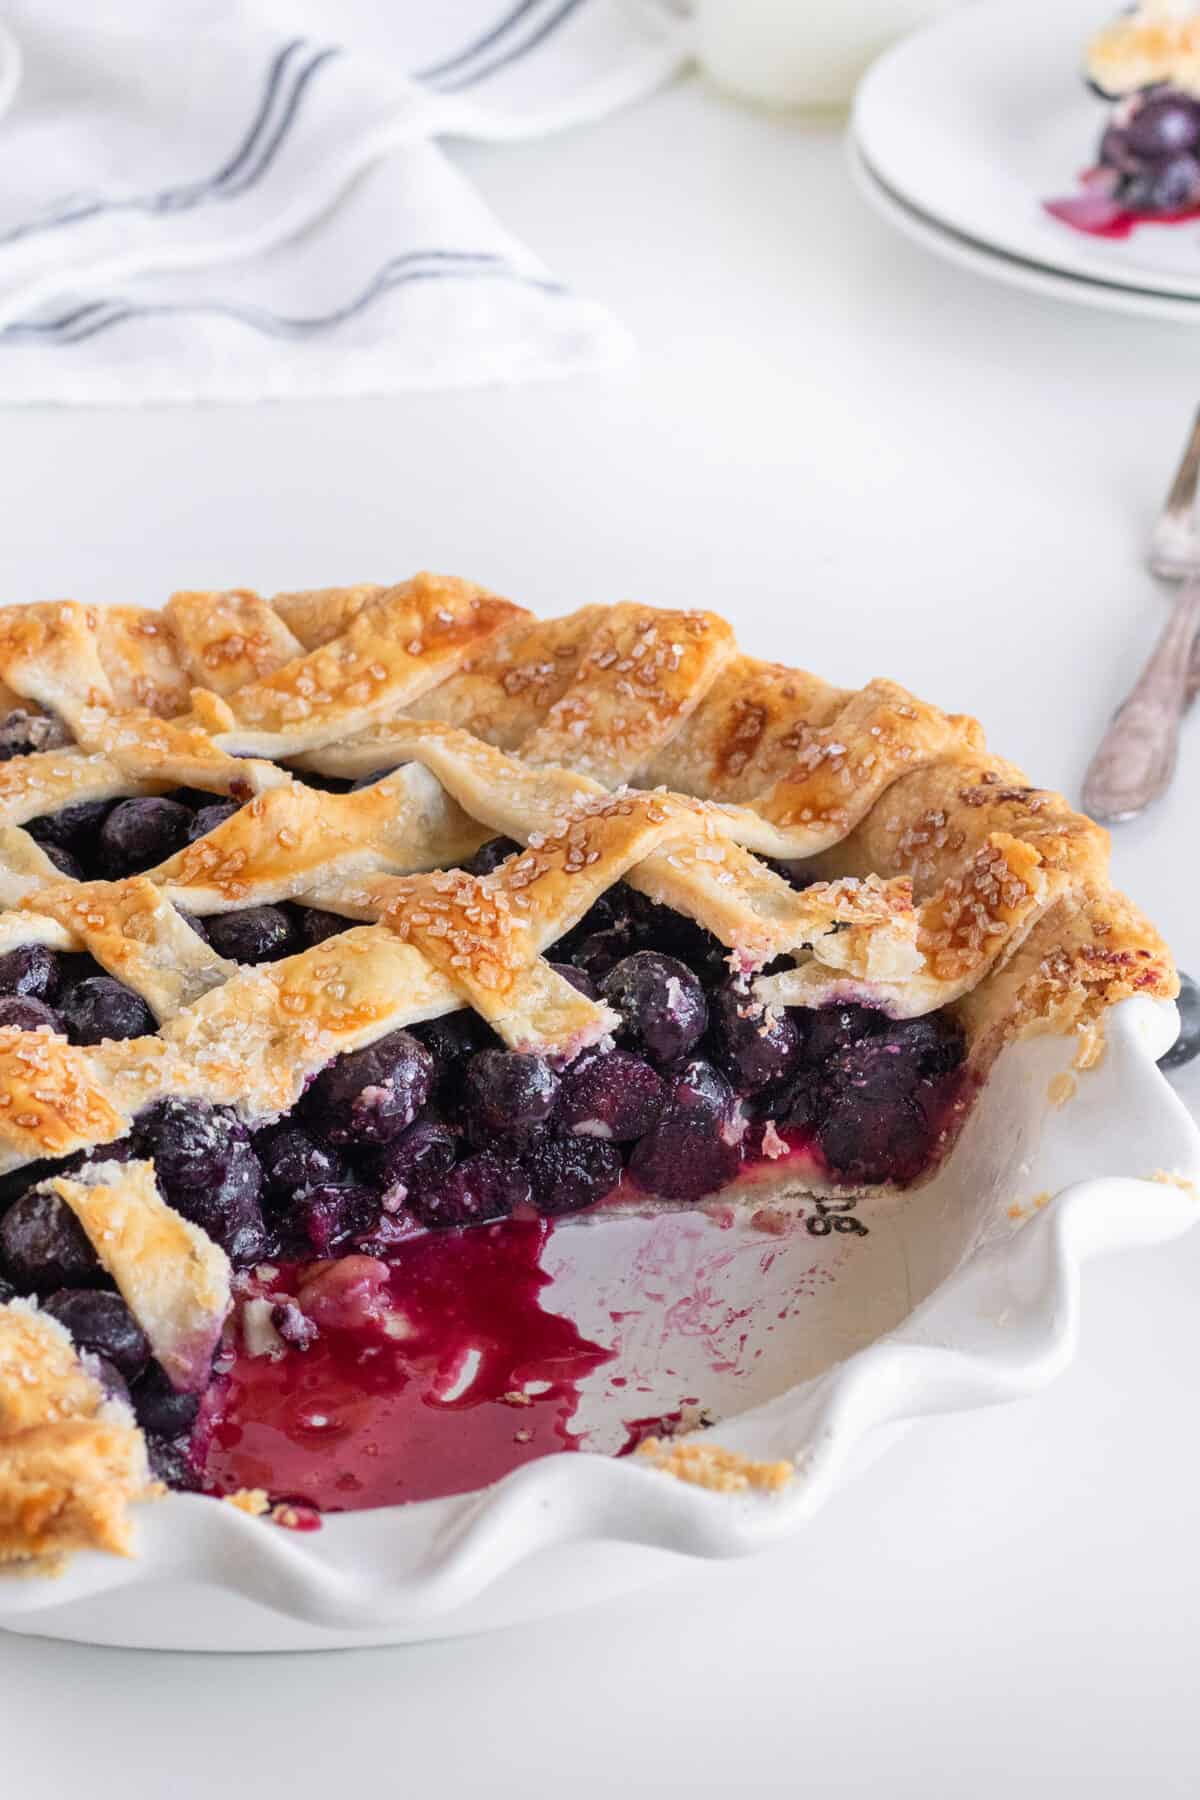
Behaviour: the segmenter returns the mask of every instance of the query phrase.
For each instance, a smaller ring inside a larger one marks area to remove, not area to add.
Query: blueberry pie
[[[0,612],[0,1561],[53,1560],[78,1547],[129,1548],[131,1502],[166,1487],[234,1496],[293,1525],[318,1523],[320,1507],[374,1504],[394,1493],[375,1426],[419,1366],[427,1398],[452,1410],[466,1404],[452,1326],[469,1306],[509,1334],[538,1287],[537,1248],[561,1216],[658,1206],[830,1205],[923,1179],[946,1153],[999,1048],[1016,1034],[1053,1030],[1101,1042],[1104,1008],[1134,993],[1171,997],[1177,979],[1159,936],[1108,882],[1106,834],[986,750],[979,727],[878,680],[855,693],[742,654],[716,614],[597,605],[548,622],[469,584],[425,574],[391,588],[177,594],[160,613],[50,602]],[[544,1311],[533,1382],[514,1387],[512,1361],[475,1351],[472,1397],[506,1410],[506,1444],[546,1450],[544,1397],[606,1354]]]
[[[1093,167],[1083,173],[1081,194],[1048,203],[1048,210],[1063,222],[1092,235],[1125,238],[1140,222],[1172,222],[1200,216],[1200,8],[1190,0],[1143,0],[1095,37],[1086,51],[1086,73],[1090,86],[1110,108]]]

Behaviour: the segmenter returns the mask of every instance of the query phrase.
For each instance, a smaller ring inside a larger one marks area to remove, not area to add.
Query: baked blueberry
[[[331,1144],[373,1146],[392,1142],[410,1125],[430,1097],[436,1072],[434,1059],[429,1050],[408,1031],[399,1030],[362,1049],[342,1055],[320,1073],[304,1099],[306,1120]]]
[[[135,1147],[131,1134],[118,1139],[91,1147],[64,1162],[54,1165],[56,1172],[61,1173],[70,1168],[82,1168],[110,1162],[125,1163],[135,1159]]]
[[[639,938],[639,896],[623,882],[619,882],[597,898],[582,920],[556,946],[557,956],[582,970],[595,982],[601,981],[613,967],[634,949]]]
[[[646,1192],[669,1199],[696,1200],[721,1188],[736,1177],[741,1158],[734,1127],[734,1097],[727,1081],[709,1062],[695,1057],[676,1072],[658,1124],[634,1146],[629,1167],[634,1179]]]
[[[0,762],[22,756],[67,747],[71,742],[71,736],[65,725],[53,715],[33,713],[17,708],[0,720]]]
[[[209,833],[235,815],[240,809],[236,802],[229,800],[210,801],[194,812],[187,829],[187,842],[193,842]]]
[[[578,1211],[599,1201],[617,1185],[622,1175],[621,1155],[614,1144],[595,1137],[551,1136],[535,1145],[525,1156],[524,1162],[531,1186],[533,1203],[541,1214],[553,1216]]]
[[[120,801],[108,812],[100,828],[98,843],[100,865],[109,879],[119,879],[151,868],[173,855],[187,843],[193,816],[187,807],[167,798],[139,797]]]
[[[457,1152],[457,1140],[447,1126],[435,1120],[418,1119],[397,1140],[381,1149],[364,1162],[364,1167],[380,1194],[385,1207],[394,1210],[406,1205],[412,1193],[422,1186],[442,1176],[453,1167]]]
[[[440,1107],[455,1108],[461,1103],[467,1065],[479,1051],[497,1045],[499,1041],[480,1017],[467,1007],[412,1027],[412,1034],[429,1049],[435,1060],[435,1097]]]
[[[42,945],[31,944],[20,946],[0,956],[0,994],[25,996],[53,1004],[57,996],[61,980],[60,963],[54,952]]]
[[[548,966],[589,999],[595,1000],[599,999],[599,990],[596,983],[586,971],[569,963],[549,962]]]
[[[918,1087],[953,1071],[963,1059],[962,1038],[932,1017],[906,1021],[886,1021],[876,1034],[853,1041],[832,1052],[823,1062],[822,1079],[826,1090],[833,1095],[856,1093],[860,1095],[905,1096],[915,1093]]]
[[[471,1142],[485,1148],[495,1142],[525,1144],[548,1123],[557,1099],[560,1081],[547,1060],[534,1054],[487,1048],[473,1057],[466,1069],[464,1105]]]
[[[501,836],[492,839],[483,844],[463,866],[467,872],[475,876],[482,876],[492,872],[511,856],[518,853],[522,847],[510,838]]]
[[[1122,194],[1123,202],[1134,211],[1171,213],[1182,212],[1200,204],[1200,158],[1190,151],[1174,155],[1159,163],[1150,165],[1127,178]]]
[[[853,1004],[845,1004],[816,1010],[792,1009],[792,1016],[800,1031],[802,1040],[801,1059],[810,1067],[820,1066],[834,1052],[872,1036],[886,1026],[887,1020],[880,1011]]]
[[[111,800],[75,803],[30,821],[25,828],[43,846],[56,845],[79,857],[85,865],[89,862],[88,850],[95,851],[97,835],[114,804]]]
[[[131,1397],[128,1382],[119,1368],[105,1355],[83,1348],[81,1352],[81,1361],[86,1371],[98,1381],[106,1400],[114,1400],[131,1407]]]
[[[656,1124],[667,1094],[667,1083],[647,1062],[627,1051],[616,1049],[607,1053],[586,1052],[563,1075],[555,1124],[572,1134],[626,1143],[642,1136]]]
[[[311,948],[348,929],[355,922],[325,909],[302,906],[296,906],[294,914],[297,931],[303,946]]]
[[[852,1089],[836,1089],[826,1095],[816,1129],[817,1143],[830,1169],[847,1180],[869,1184],[886,1181],[904,1182],[913,1178],[926,1166],[932,1148],[930,1127],[919,1101],[913,1094],[894,1091],[859,1092]]]
[[[344,1183],[350,1179],[348,1166],[340,1155],[297,1123],[286,1121],[255,1134],[253,1138],[254,1149],[260,1160],[269,1193],[284,1199],[304,1188],[329,1183]]]
[[[717,993],[712,1010],[714,1047],[719,1063],[737,1090],[748,1093],[787,1079],[799,1059],[800,1035],[793,1018],[782,1008],[765,1006],[754,999],[746,983],[730,982]]]
[[[158,1101],[135,1121],[133,1137],[138,1153],[154,1159],[158,1181],[168,1202],[222,1246],[234,1264],[241,1266],[260,1260],[267,1242],[260,1204],[263,1172],[246,1130],[229,1109],[172,1097]]]
[[[529,1205],[531,1198],[530,1180],[520,1161],[515,1157],[484,1151],[468,1157],[440,1177],[420,1186],[408,1200],[409,1209],[420,1222],[430,1227],[467,1226],[507,1216],[519,1207]]]
[[[31,997],[7,995],[0,997],[0,1027],[11,1027],[23,1032],[48,1030],[59,1035],[66,1035],[63,1020],[57,1012],[42,1001]]]
[[[79,982],[67,992],[60,1002],[59,1011],[71,1041],[79,1045],[92,1045],[107,1040],[129,1039],[156,1033],[157,1022],[148,1005],[132,990],[109,976],[95,976]]]
[[[715,1065],[703,1057],[696,1056],[677,1066],[673,1072],[669,1091],[662,1115],[664,1119],[711,1121],[724,1128],[734,1116],[735,1098],[730,1083]]]
[[[75,1214],[59,1196],[31,1189],[15,1201],[0,1219],[0,1266],[19,1292],[46,1295],[65,1287],[95,1286],[105,1279],[98,1257]]]
[[[151,1474],[173,1491],[185,1492],[196,1491],[200,1485],[200,1478],[194,1463],[188,1436],[166,1437],[146,1430],[147,1455]]]
[[[121,1296],[113,1292],[84,1288],[60,1288],[43,1301],[43,1310],[57,1319],[70,1334],[76,1345],[106,1358],[117,1367],[127,1381],[133,1381],[144,1369],[151,1356],[149,1341]]]
[[[625,1032],[633,1048],[641,1049],[658,1064],[670,1064],[687,1055],[698,1042],[707,1027],[707,1008],[702,984],[684,963],[657,951],[638,951],[616,964],[602,981],[604,998],[622,1017]]]
[[[200,1400],[199,1394],[181,1392],[175,1389],[158,1363],[152,1361],[131,1388],[131,1398],[137,1420],[147,1432],[171,1438],[190,1433],[198,1415]]]
[[[56,844],[45,842],[40,846],[47,858],[64,877],[70,880],[79,881],[84,878],[82,864],[69,850]]]
[[[376,1192],[362,1184],[327,1182],[304,1188],[295,1195],[287,1210],[286,1229],[293,1234],[302,1236],[311,1251],[321,1257],[333,1255],[356,1238],[369,1232],[378,1219],[381,1200]]]
[[[1149,95],[1134,112],[1127,125],[1125,135],[1129,148],[1136,157],[1151,161],[1162,161],[1200,146],[1200,103],[1186,95],[1166,89]]]
[[[291,919],[280,906],[262,905],[231,912],[209,915],[205,920],[205,929],[209,942],[219,955],[239,963],[252,964],[275,960],[300,948]]]
[[[670,907],[653,902],[635,891],[631,891],[635,922],[636,947],[642,950],[659,952],[685,964],[703,983],[714,984],[727,974],[727,949],[698,923]]]
[[[965,1061],[966,1045],[961,1028],[947,1013],[940,1012],[905,1020],[887,1020],[879,1031],[877,1039],[893,1049],[911,1065],[917,1079],[930,1082],[952,1073]]]

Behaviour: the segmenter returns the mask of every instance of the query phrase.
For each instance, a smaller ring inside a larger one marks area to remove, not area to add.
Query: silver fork
[[[1083,788],[1084,809],[1094,818],[1113,823],[1137,816],[1168,788],[1175,769],[1180,722],[1200,684],[1200,509],[1196,501],[1200,484],[1200,417],[1199,413],[1151,541],[1148,564],[1153,575],[1179,587],[1169,620],[1139,680],[1114,717],[1089,766]]]

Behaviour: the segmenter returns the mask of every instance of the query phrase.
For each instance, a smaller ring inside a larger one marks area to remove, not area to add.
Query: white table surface
[[[607,300],[639,333],[641,361],[617,377],[534,388],[240,410],[0,414],[5,500],[0,556],[3,598],[158,599],[177,586],[288,587],[399,576],[422,564],[471,575],[547,612],[631,595],[664,605],[709,604],[733,617],[745,646],[856,683],[882,673],[983,718],[994,742],[1043,781],[1076,795],[1088,750],[1159,622],[1162,603],[1139,570],[1139,549],[1200,387],[1188,331],[1024,298],[928,260],[871,217],[850,190],[834,131],[740,113],[693,84],[551,145],[469,150],[460,156],[505,217],[581,289]],[[858,1481],[801,1541],[756,1563],[696,1568],[641,1598],[493,1638],[390,1651],[246,1659],[124,1654],[0,1636],[0,1794],[26,1799],[389,1794],[807,1793],[888,1796],[1194,1796],[1200,1776],[1196,1691],[1200,1233],[1172,1247],[1088,1268],[1079,1361],[1035,1402],[924,1426]],[[1195,806],[1200,770],[1200,718],[1189,731],[1174,797],[1116,840],[1118,873],[1200,969]]]

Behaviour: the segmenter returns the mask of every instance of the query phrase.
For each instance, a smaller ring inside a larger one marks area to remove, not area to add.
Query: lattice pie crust
[[[544,955],[618,879],[703,924],[747,973],[787,956],[791,965],[758,981],[762,996],[793,1006],[864,1000],[906,1017],[955,1003],[979,1074],[1017,1032],[1093,1030],[1106,1007],[1135,992],[1170,997],[1177,986],[1165,944],[1107,878],[1107,834],[986,750],[980,728],[880,679],[855,692],[739,653],[730,626],[712,612],[597,605],[548,622],[463,581],[424,574],[399,584],[260,596],[247,592],[177,594],[160,613],[55,602],[0,610],[0,704],[44,710],[73,740],[0,765],[0,952],[28,942],[88,953],[150,1004],[158,1035],[81,1049],[50,1033],[0,1029],[0,1171],[119,1139],[147,1103],[167,1093],[224,1103],[258,1124],[289,1110],[309,1077],[340,1053],[463,1006],[475,1008],[509,1046],[565,1059],[611,1030],[614,1016],[558,975]],[[84,1543],[125,1548],[124,1502],[146,1484],[138,1432],[100,1397],[59,1327],[18,1302],[0,1309],[0,1556],[49,1555]],[[158,1197],[151,1164],[112,1164],[50,1185],[74,1210],[169,1373],[184,1386],[205,1366],[229,1302],[223,1255]],[[232,818],[147,875],[114,882],[67,882],[23,824],[75,802],[165,792],[184,785],[247,801]],[[361,922],[303,954],[254,968],[223,961],[183,919],[288,898]],[[498,833],[527,846],[487,876],[457,866]],[[346,777],[395,768],[372,786],[340,796],[303,785],[291,770]],[[799,892],[761,857],[802,860],[817,882]]]

